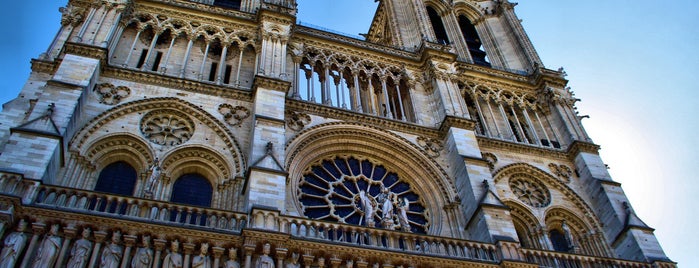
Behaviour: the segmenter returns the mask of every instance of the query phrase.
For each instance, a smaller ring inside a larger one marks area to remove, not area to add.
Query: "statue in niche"
[[[376,207],[377,205],[375,200],[363,190],[361,190],[358,195],[359,201],[361,205],[362,212],[364,213],[365,223],[366,227],[375,227],[374,217],[376,213]]]
[[[291,255],[290,259],[287,262],[285,268],[300,268],[300,264],[298,263],[299,257],[299,253],[293,252]]]
[[[131,262],[131,268],[150,268],[153,257],[153,251],[150,247],[150,236],[142,236],[142,247],[138,248]]]
[[[159,166],[159,159],[156,157],[151,165],[149,169],[150,171],[150,175],[147,181],[146,182],[144,189],[145,196],[148,198],[152,198],[155,191],[158,185],[160,176],[161,170]]]
[[[382,187],[381,191],[377,197],[377,201],[380,203],[382,211],[382,227],[387,228],[393,228],[394,224],[393,217],[393,202],[392,197],[393,193],[390,192],[388,188]]]
[[[572,234],[570,229],[565,220],[562,220],[561,224],[561,228],[563,231],[564,236],[566,240],[568,247],[569,250],[573,249],[574,247]]]
[[[99,268],[118,268],[123,254],[123,248],[119,245],[121,234],[120,230],[113,232],[111,242],[102,250],[101,254],[101,258]]]
[[[200,254],[196,256],[193,257],[192,264],[192,268],[209,268],[210,266],[209,257],[207,256],[208,248],[208,243],[202,243],[200,249]]]
[[[237,249],[233,247],[229,249],[229,254],[228,256],[229,258],[225,263],[224,267],[227,268],[240,268],[240,265],[238,261],[237,260]]]
[[[182,257],[180,253],[178,253],[179,248],[179,244],[178,240],[176,240],[171,243],[171,249],[168,253],[163,261],[163,263],[162,267],[165,268],[181,268],[183,264]]]
[[[255,262],[254,268],[275,268],[274,260],[269,256],[269,255],[271,251],[271,246],[268,242],[263,245],[263,255],[258,256],[257,260]]]
[[[92,243],[88,239],[92,230],[88,227],[83,229],[81,239],[77,240],[74,244],[70,252],[71,256],[66,266],[66,267],[79,268],[84,268],[88,264],[89,260],[90,253],[92,248]]]
[[[53,267],[56,260],[58,256],[58,253],[61,247],[62,238],[58,236],[59,224],[53,224],[50,229],[49,233],[47,234],[42,242],[36,255],[32,267],[38,268],[49,267]]]
[[[409,201],[407,198],[403,197],[404,198],[399,198],[395,195],[394,195],[398,200],[396,201],[397,205],[396,205],[398,213],[397,214],[398,222],[400,225],[400,229],[405,232],[410,232],[410,225],[408,220],[407,213],[409,210]]]
[[[0,267],[5,268],[10,268],[14,267],[17,260],[21,254],[23,250],[27,240],[27,236],[24,232],[26,228],[27,224],[24,220],[20,220],[17,227],[15,232],[11,233],[5,238],[4,243],[4,247],[0,254]]]

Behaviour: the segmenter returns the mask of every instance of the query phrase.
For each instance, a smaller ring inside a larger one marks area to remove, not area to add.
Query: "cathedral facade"
[[[61,28],[45,53],[33,60],[30,77],[17,97],[4,105],[0,117],[0,267],[333,267],[414,267],[676,267],[664,253],[650,227],[637,217],[619,184],[611,179],[595,145],[582,127],[564,71],[545,68],[513,10],[516,5],[505,0],[380,0],[368,33],[352,37],[296,22],[296,0],[70,0],[62,9]]]

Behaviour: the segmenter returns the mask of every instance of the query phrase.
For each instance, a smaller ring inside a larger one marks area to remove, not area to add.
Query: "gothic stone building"
[[[70,0],[62,11],[61,28],[45,53],[32,61],[31,75],[18,97],[4,105],[0,120],[0,235],[3,241],[1,267],[416,267],[673,267],[650,229],[635,214],[619,184],[611,179],[595,145],[584,131],[574,107],[576,101],[561,70],[545,69],[508,0],[380,0],[368,33],[359,38],[297,24],[295,0]]]

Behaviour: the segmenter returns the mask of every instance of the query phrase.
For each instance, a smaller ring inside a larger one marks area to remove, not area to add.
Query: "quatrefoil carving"
[[[95,88],[96,93],[98,94],[100,99],[100,103],[110,105],[114,105],[119,104],[121,100],[130,96],[131,91],[128,87],[124,86],[115,86],[110,83],[101,83],[103,84],[98,84]]]
[[[249,109],[245,107],[241,106],[233,106],[229,104],[225,103],[219,105],[218,110],[223,116],[226,123],[232,126],[240,126],[244,119],[248,118],[251,114]]]

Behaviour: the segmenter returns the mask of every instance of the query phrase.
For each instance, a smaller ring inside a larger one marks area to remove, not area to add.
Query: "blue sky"
[[[698,203],[699,186],[694,170],[699,164],[699,134],[699,107],[699,1],[691,0],[656,1],[652,0],[587,1],[538,0],[521,2],[515,9],[546,67],[553,69],[563,66],[568,74],[569,84],[582,101],[577,104],[581,115],[591,115],[582,121],[593,140],[602,146],[601,154],[615,180],[621,183],[638,215],[649,225],[657,229],[655,233],[668,256],[685,268],[699,261],[694,244],[699,238],[699,229],[692,228],[699,220],[691,205]],[[67,2],[62,0],[6,1],[0,11],[0,20],[5,26],[0,29],[3,40],[0,44],[0,103],[5,103],[16,96],[30,73],[29,60],[46,50],[58,29],[60,17],[57,9]],[[375,9],[374,0],[299,0],[299,20],[354,35],[366,32]]]

